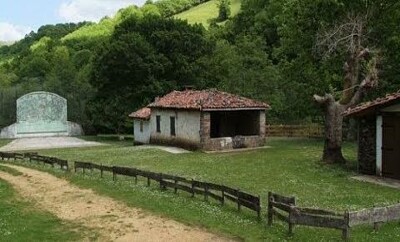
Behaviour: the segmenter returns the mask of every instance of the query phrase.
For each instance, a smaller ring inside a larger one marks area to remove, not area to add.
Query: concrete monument
[[[46,136],[65,136],[82,135],[83,131],[80,125],[67,121],[67,100],[64,98],[56,94],[47,92],[33,92],[20,97],[17,101],[17,122],[3,129],[0,134],[0,138],[14,138]]]

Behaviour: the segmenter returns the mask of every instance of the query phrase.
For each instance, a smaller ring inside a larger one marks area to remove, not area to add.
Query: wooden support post
[[[261,219],[261,206],[262,205],[258,204],[257,211],[257,215],[259,222]],[[261,200],[260,195],[258,195],[258,198],[260,202]]]
[[[83,167],[82,170],[83,170],[83,174],[85,174],[85,167]]]
[[[147,186],[150,186],[150,179],[151,178],[147,177]]]
[[[116,174],[113,168],[113,181],[116,181]]]
[[[273,208],[272,203],[273,201],[273,197],[271,192],[268,192],[268,209],[267,214],[268,226],[272,226],[273,222]]]
[[[74,162],[74,170],[75,174],[77,170],[76,166],[76,162]]]
[[[225,201],[225,193],[222,189],[222,196],[221,205],[224,205]]]
[[[103,165],[101,164],[100,166],[101,178],[103,178]]]

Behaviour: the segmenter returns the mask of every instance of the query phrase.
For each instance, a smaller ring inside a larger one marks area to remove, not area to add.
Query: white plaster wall
[[[200,142],[200,112],[198,111],[174,110],[152,109],[150,125],[151,137],[160,138],[175,138],[182,139],[198,143]],[[170,131],[170,117],[175,117],[175,128],[176,136],[171,136]],[[156,116],[160,114],[161,120],[160,125],[161,129],[160,133],[156,132]]]
[[[382,174],[382,141],[383,133],[382,129],[383,121],[382,116],[377,116],[376,119],[376,175],[381,176]]]
[[[149,143],[150,137],[150,121],[144,121],[143,119],[143,131],[141,132],[140,128],[140,124],[141,120],[139,119],[135,119],[134,122],[134,136],[135,142],[143,143],[145,144]]]

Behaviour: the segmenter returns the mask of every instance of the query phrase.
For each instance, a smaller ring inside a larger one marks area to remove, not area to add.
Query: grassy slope
[[[32,208],[32,204],[21,200],[15,193],[9,184],[1,180],[0,181],[0,233],[1,241],[75,241],[79,240],[79,236],[77,232],[73,232],[73,227],[64,223],[54,216],[48,213]],[[20,175],[17,171],[0,166],[0,170],[7,172],[14,175]]]
[[[199,23],[203,24],[204,26],[208,26],[209,24],[209,20],[210,20],[217,17],[218,13],[217,0],[212,0],[210,1],[199,5],[179,14],[175,15],[175,17],[180,19],[187,20],[190,24]],[[231,0],[231,15],[233,16],[237,14],[240,10],[241,4],[241,0]]]
[[[105,147],[43,151],[42,154],[52,155],[71,160],[95,161],[105,164],[117,164],[179,175],[223,184],[261,195],[264,208],[266,204],[266,195],[268,191],[274,191],[283,194],[297,196],[299,205],[331,209],[342,211],[348,209],[352,210],[371,207],[375,204],[379,205],[395,203],[400,199],[400,195],[397,190],[351,180],[353,172],[334,166],[321,165],[318,161],[323,144],[319,141],[305,140],[276,140],[270,142],[271,149],[238,153],[212,154],[196,153],[176,155],[157,150],[136,150],[131,147],[126,147],[126,141],[122,147],[114,145]],[[130,205],[139,207],[189,223],[204,226],[216,232],[237,236],[251,241],[264,240],[280,240],[289,239],[286,235],[287,228],[285,224],[279,223],[265,230],[264,223],[257,223],[252,212],[236,213],[234,205],[222,207],[214,203],[205,203],[199,199],[192,199],[182,191],[180,196],[176,196],[171,192],[160,192],[156,186],[147,189],[144,179],[137,185],[133,184],[131,179],[119,178],[117,184],[112,183],[110,176],[100,180],[98,172],[91,175],[67,175],[71,181],[81,186],[91,188],[100,193],[108,195],[125,202]],[[400,228],[394,223],[383,225],[381,232],[374,233],[370,227],[359,227],[352,229],[351,236],[358,241],[367,240],[372,241],[395,240],[400,232]],[[293,240],[298,241],[312,240],[316,241],[327,240],[339,240],[341,231],[336,231],[303,227],[297,227]],[[351,159],[355,160],[355,145],[347,145],[345,152]]]

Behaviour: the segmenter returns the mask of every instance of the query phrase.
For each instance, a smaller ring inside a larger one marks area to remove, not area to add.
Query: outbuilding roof
[[[207,90],[196,90],[174,91],[160,98],[156,99],[156,101],[147,106],[153,108],[183,109],[200,110],[208,111],[217,110],[263,110],[271,108],[269,105],[265,103],[236,95],[211,89]]]
[[[395,93],[388,94],[384,97],[376,99],[372,101],[366,102],[352,108],[347,109],[344,113],[345,116],[361,116],[369,114],[374,113],[380,109],[394,104],[400,101],[400,91],[399,91]]]
[[[151,115],[151,109],[147,107],[144,107],[144,108],[137,110],[137,111],[130,114],[129,117],[137,119],[149,120]]]

